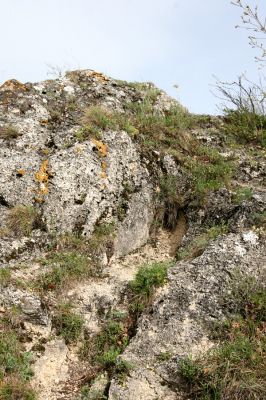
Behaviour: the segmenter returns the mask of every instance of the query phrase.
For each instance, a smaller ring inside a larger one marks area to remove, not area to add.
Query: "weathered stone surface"
[[[194,355],[209,348],[212,344],[209,335],[211,324],[224,318],[229,310],[225,306],[235,273],[244,276],[255,277],[263,281],[266,275],[266,249],[264,240],[260,240],[254,232],[250,231],[241,234],[232,234],[222,237],[207,248],[203,255],[190,262],[182,262],[169,270],[169,284],[158,293],[152,306],[141,318],[137,333],[124,353],[123,358],[132,363],[135,367],[123,386],[114,380],[110,388],[109,399],[113,400],[154,399],[164,398],[169,399],[176,398],[176,393],[170,389],[175,383],[176,372],[178,368],[178,358],[190,354]],[[164,362],[159,362],[160,354],[168,352],[173,360]],[[175,365],[175,372],[173,368],[173,361]]]

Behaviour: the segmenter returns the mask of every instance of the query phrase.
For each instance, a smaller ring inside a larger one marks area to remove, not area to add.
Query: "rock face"
[[[182,262],[169,270],[169,282],[157,295],[153,304],[148,313],[143,315],[139,323],[137,334],[127,348],[122,357],[134,365],[134,369],[130,373],[130,377],[121,385],[113,380],[109,393],[109,399],[115,400],[152,399],[176,399],[179,391],[177,378],[178,360],[187,355],[195,355],[206,350],[213,345],[209,337],[210,326],[215,321],[221,321],[226,317],[228,308],[224,306],[229,302],[230,291],[234,276],[247,276],[257,277],[260,281],[265,281],[266,273],[266,252],[265,241],[261,242],[256,234],[251,231],[241,234],[231,234],[227,236],[223,236],[216,242],[210,245],[202,255],[191,262]],[[170,361],[160,361],[161,354],[170,354]],[[175,390],[171,390],[174,386]]]
[[[184,399],[177,371],[179,358],[191,354],[196,355],[214,345],[210,335],[210,325],[227,317],[231,286],[236,274],[253,277],[263,282],[265,272],[265,222],[266,202],[265,179],[266,175],[265,150],[261,148],[228,147],[222,131],[223,122],[220,117],[199,118],[198,126],[182,106],[150,83],[141,84],[118,81],[91,70],[67,72],[64,77],[33,84],[10,80],[0,87],[0,334],[8,320],[8,331],[14,329],[26,350],[32,352],[33,386],[40,400],[96,400],[108,398],[112,400],[165,400]],[[97,334],[102,331],[110,315],[130,313],[129,282],[133,280],[142,265],[170,262],[172,266],[168,271],[167,283],[157,290],[152,301],[125,334],[129,343],[118,359],[128,361],[133,367],[123,380],[117,372],[92,363],[90,350],[85,359],[80,356],[85,343],[91,345]],[[234,165],[231,181],[224,179],[220,186],[206,190],[204,200],[194,188],[215,171],[220,176],[233,159]],[[68,336],[80,321],[75,315],[83,319],[79,340],[71,342]],[[96,114],[104,110],[104,114],[92,121],[85,120],[87,109],[93,109]],[[183,260],[177,262],[177,249],[184,255]],[[138,119],[131,127],[130,112]],[[170,127],[173,106],[176,120]],[[188,117],[192,121],[185,130],[183,125]],[[165,116],[165,127],[161,123],[160,116]],[[60,312],[66,320],[58,320]],[[114,122],[117,114],[120,122]]]

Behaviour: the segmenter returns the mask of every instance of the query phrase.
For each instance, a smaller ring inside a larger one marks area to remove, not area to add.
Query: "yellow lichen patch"
[[[6,91],[4,90],[15,91],[26,91],[28,90],[26,86],[22,83],[15,79],[10,79],[5,82],[0,86],[0,90]]]
[[[107,175],[105,171],[102,171],[100,176],[101,176],[102,179],[106,179],[107,177]]]
[[[50,122],[47,120],[41,120],[38,122],[42,125],[46,125]]]
[[[96,139],[92,139],[93,142],[96,146],[100,155],[103,157],[106,157],[107,155],[108,149],[107,145],[100,141]]]
[[[49,177],[48,168],[48,160],[44,160],[41,165],[39,170],[35,175],[35,179],[39,182],[41,183],[48,182]]]
[[[51,151],[47,148],[43,149],[41,151],[43,155],[48,155],[50,152]]]
[[[25,175],[26,171],[23,169],[18,169],[17,171],[17,175],[21,177]]]
[[[102,73],[95,71],[89,71],[88,75],[95,78],[101,82],[104,83],[108,82],[110,79]]]
[[[49,191],[48,188],[48,184],[49,178],[51,175],[50,171],[49,173],[48,160],[44,160],[41,165],[39,171],[35,173],[35,178],[36,180],[39,184],[39,188],[38,195],[42,196],[47,195]],[[35,201],[37,201],[37,198],[35,198]]]
[[[107,169],[107,162],[106,161],[102,161],[101,165],[102,171],[106,171]]]

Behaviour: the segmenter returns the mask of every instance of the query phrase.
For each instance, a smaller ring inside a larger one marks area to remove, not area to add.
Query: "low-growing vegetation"
[[[211,400],[262,400],[266,398],[266,337],[265,333],[266,323],[266,289],[248,279],[246,282],[238,284],[233,291],[234,299],[234,312],[238,313],[219,328],[219,344],[212,349],[204,356],[194,360],[190,358],[183,359],[179,364],[179,372],[183,379],[187,393],[189,398]]]
[[[232,197],[233,202],[237,204],[241,204],[243,201],[247,201],[251,200],[253,195],[253,191],[252,188],[248,187],[238,187],[233,195],[233,199]]]
[[[0,128],[0,139],[4,139],[7,140],[11,139],[15,139],[19,136],[21,135],[21,134],[17,128],[14,125],[8,124],[1,127]]]
[[[36,283],[40,289],[48,290],[52,290],[59,289],[65,285],[73,281],[86,277],[91,276],[92,274],[91,264],[89,259],[86,255],[73,252],[57,252],[53,253],[50,253],[46,259],[42,260],[43,265],[47,266],[48,271],[39,277]]]
[[[241,108],[236,110],[228,109],[225,110],[225,120],[226,122],[223,129],[225,133],[228,137],[236,140],[241,144],[245,144],[250,143],[257,144],[263,147],[266,147],[266,116],[258,114],[254,111],[249,110],[244,108]]]
[[[53,319],[53,325],[56,329],[56,333],[64,338],[67,344],[75,342],[79,339],[82,333],[82,329],[84,324],[83,318],[78,314],[73,311],[70,303],[65,303],[63,304],[59,304],[56,308]]]
[[[1,320],[0,337],[0,400],[15,400],[19,399],[28,400],[35,400],[36,398],[35,394],[29,385],[29,381],[32,375],[30,364],[31,354],[24,351],[23,347],[15,333],[5,325],[3,320]]]
[[[201,255],[207,246],[210,242],[212,240],[216,239],[219,235],[228,233],[228,225],[222,222],[221,224],[213,226],[197,236],[186,246],[182,248],[178,251],[176,256],[177,260],[188,260],[192,259]]]
[[[34,228],[37,218],[37,213],[36,209],[32,206],[22,205],[17,205],[10,210],[7,216],[6,223],[6,228],[9,235],[13,235],[17,237],[29,236]]]
[[[135,279],[129,283],[130,294],[131,302],[130,300],[131,311],[133,314],[142,312],[145,307],[149,303],[156,288],[160,287],[166,282],[167,276],[167,270],[170,264],[171,263],[154,263],[149,265],[145,265],[140,268],[136,275]]]

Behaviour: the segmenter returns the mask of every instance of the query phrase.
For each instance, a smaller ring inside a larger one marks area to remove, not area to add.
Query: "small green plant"
[[[77,280],[82,277],[86,277],[91,276],[92,272],[91,266],[89,261],[88,256],[74,252],[55,252],[57,253],[49,254],[47,259],[42,260],[43,264],[49,267],[51,269],[49,271],[39,277],[36,285],[45,290],[53,290],[61,287],[72,280]]]
[[[64,304],[61,304],[57,306],[55,314],[53,320],[53,324],[55,328],[58,335],[62,336],[65,340],[67,344],[69,343],[76,342],[80,337],[82,333],[82,329],[84,324],[83,318],[79,315],[72,311],[72,306],[68,303]]]
[[[266,338],[265,334],[266,312],[266,290],[253,280],[248,279],[237,284],[233,291],[233,295],[236,302],[234,311],[240,313],[220,327],[220,343],[203,356],[194,360],[187,358],[183,360],[179,363],[179,372],[184,381],[187,392],[191,398],[199,399],[220,400],[224,399],[259,400],[266,398]]]
[[[170,360],[172,357],[172,353],[168,351],[164,351],[166,352],[160,352],[162,353],[158,354],[157,359],[158,361],[162,362]]]
[[[15,139],[19,136],[21,135],[21,134],[17,128],[14,125],[8,124],[0,128],[0,138],[8,140],[9,139]]]
[[[29,236],[34,228],[36,222],[37,216],[37,211],[33,206],[17,205],[10,210],[7,216],[6,225],[8,232],[18,237]]]
[[[154,263],[149,265],[145,265],[140,268],[136,275],[135,279],[129,283],[130,295],[130,311],[132,315],[132,320],[137,319],[138,315],[142,313],[144,309],[149,303],[153,294],[155,291],[155,289],[161,286],[166,282],[167,276],[167,270],[170,264],[160,262],[162,263]]]
[[[35,395],[27,383],[32,376],[32,372],[30,366],[31,355],[23,350],[22,346],[17,337],[12,331],[7,328],[5,324],[1,324],[0,339],[0,399],[7,400],[20,399],[31,400],[35,400]]]
[[[266,211],[259,213],[251,213],[251,216],[250,214],[253,223],[255,226],[260,228],[261,227],[265,229],[266,229]]]
[[[233,202],[237,204],[241,204],[243,201],[247,201],[251,200],[253,195],[253,191],[252,188],[246,187],[241,187],[237,188],[234,195],[233,196]]]
[[[11,279],[12,281],[10,269],[8,268],[2,267],[4,268],[0,268],[0,287],[3,286],[8,286],[9,283],[10,285]]]

